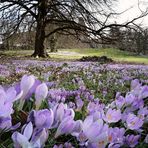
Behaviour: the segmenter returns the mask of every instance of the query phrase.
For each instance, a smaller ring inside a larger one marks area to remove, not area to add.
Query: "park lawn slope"
[[[50,53],[49,51],[49,56],[52,58],[49,60],[55,60],[59,61],[68,60],[78,60],[84,56],[108,56],[106,57],[111,58],[116,62],[127,63],[144,64],[148,64],[148,55],[136,55],[135,53],[124,51],[122,51],[118,49],[111,48],[108,48],[104,49],[59,49],[58,52],[54,53]],[[14,57],[24,59],[22,58],[32,59],[34,59],[29,56],[34,52],[31,50],[15,50],[11,51],[6,51],[0,52],[0,56],[3,54],[6,58],[9,57],[9,58]]]
[[[49,53],[50,56],[54,58],[71,59],[79,59],[84,56],[107,56],[108,58],[112,58],[114,61],[118,62],[137,63],[144,64],[148,64],[148,55],[144,56],[145,55],[137,55],[134,53],[119,50],[119,49],[108,48],[106,49],[60,49],[59,52],[55,53]]]

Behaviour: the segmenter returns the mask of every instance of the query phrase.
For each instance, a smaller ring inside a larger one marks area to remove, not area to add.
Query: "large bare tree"
[[[142,15],[130,21],[123,24],[116,24],[107,22],[112,15],[118,15],[112,11],[112,3],[117,0],[0,0],[0,19],[5,21],[11,24],[10,35],[17,31],[18,29],[22,30],[23,26],[28,29],[29,28],[34,27],[36,32],[35,41],[35,48],[34,52],[32,56],[46,57],[47,55],[44,45],[45,38],[49,37],[55,33],[65,33],[63,34],[71,33],[79,36],[80,33],[92,37],[97,37],[101,38],[108,39],[106,31],[113,26],[126,27],[133,23],[137,19],[142,17],[146,15],[146,12],[142,12]],[[54,25],[53,29],[49,31],[50,32],[45,31],[47,26],[51,26]],[[78,20],[79,18],[83,18],[84,24],[80,24]],[[26,20],[31,23],[26,26]]]

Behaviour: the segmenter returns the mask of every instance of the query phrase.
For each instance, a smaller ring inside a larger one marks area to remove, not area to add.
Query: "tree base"
[[[45,58],[49,57],[48,53],[44,53],[40,54],[41,53],[34,53],[30,56],[36,58]]]
[[[56,52],[58,52],[58,50],[56,49],[51,49],[50,51],[51,53]]]

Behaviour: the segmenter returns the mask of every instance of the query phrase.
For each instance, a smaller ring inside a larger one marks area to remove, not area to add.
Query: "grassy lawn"
[[[57,60],[75,60],[79,59],[84,56],[106,56],[110,58],[111,58],[117,62],[126,62],[135,63],[148,64],[148,55],[146,56],[138,56],[133,53],[129,52],[121,51],[117,49],[107,48],[109,49],[59,49],[57,53],[49,53],[50,57],[54,60],[54,59]],[[22,50],[18,51],[7,51],[1,52],[7,56],[11,56],[22,57],[31,55],[33,51],[25,50]]]

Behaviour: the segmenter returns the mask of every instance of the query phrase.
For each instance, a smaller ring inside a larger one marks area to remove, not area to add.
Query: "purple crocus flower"
[[[127,116],[126,123],[128,128],[132,130],[137,130],[141,128],[143,124],[143,120],[135,115],[131,113],[130,112]]]
[[[46,84],[45,83],[41,83],[43,84],[38,85],[35,91],[35,103],[36,109],[39,109],[40,106],[44,98],[45,99],[47,96],[48,92],[48,88]]]
[[[31,142],[34,147],[35,148],[43,148],[45,144],[46,140],[47,142],[48,137],[49,133],[48,135],[48,130],[44,128],[40,129],[35,129],[32,135]]]
[[[141,90],[140,95],[139,93],[139,98],[144,99],[148,97],[148,86],[146,85],[142,87]]]
[[[51,110],[45,109],[37,111],[33,110],[30,114],[28,120],[29,121],[30,121],[38,128],[45,128],[50,129],[53,123],[54,119],[54,115],[52,110],[50,109]]]
[[[129,93],[128,93],[125,98],[125,101],[127,105],[129,105],[133,103],[136,99],[136,98],[133,94]]]
[[[21,97],[22,94],[20,94],[16,95],[16,92],[14,88],[12,87],[6,90],[6,92],[1,86],[0,89],[0,129],[10,129],[14,127],[12,127],[11,118],[11,114],[14,112],[13,107],[13,102],[17,100]]]
[[[135,79],[131,81],[131,90],[133,90],[140,87],[141,85],[138,79]]]
[[[32,96],[33,92],[34,94],[36,89],[41,83],[41,81],[36,79],[35,80],[35,81],[33,85],[29,90],[27,94],[24,99],[27,100],[29,100]]]
[[[12,135],[12,139],[14,143],[14,147],[17,148],[37,148],[35,147],[41,148],[45,143],[48,137],[48,133],[45,129],[45,128],[37,130],[39,129],[37,129],[33,130],[33,126],[31,122],[28,123],[28,124],[24,126],[22,133],[16,132],[15,131]]]
[[[127,135],[125,138],[125,142],[129,147],[134,148],[138,143],[138,141],[140,137],[140,135],[135,135],[137,136],[133,135]]]
[[[100,104],[99,101],[97,102],[89,102],[87,106],[87,110],[89,114],[91,114],[97,111],[101,112],[104,108],[104,104]]]
[[[76,104],[77,106],[76,110],[80,111],[84,104],[84,103],[81,98],[80,98],[76,100]]]
[[[93,147],[98,147],[100,148],[105,147],[108,142],[108,126],[103,124],[103,120],[100,119],[95,121],[94,120],[93,116],[88,116],[84,121],[82,125],[82,130],[84,134],[83,137],[85,137],[86,136],[88,140],[90,146]]]
[[[24,75],[21,80],[20,84],[20,88],[23,92],[22,100],[23,99],[24,99],[27,94],[33,85],[34,85],[35,81],[35,77],[33,75],[27,76],[29,75]]]
[[[109,131],[108,135],[109,133],[108,139],[110,143],[110,146],[116,144],[120,144],[120,146],[123,145],[123,141],[125,132],[125,129],[124,128],[120,128],[117,127],[113,128],[109,128],[108,132]]]
[[[12,125],[11,119],[11,115],[10,117],[0,117],[0,129],[10,129]]]
[[[21,97],[18,109],[21,110],[23,107],[25,102],[25,98],[29,91],[31,89],[35,82],[35,77],[32,75],[29,76],[25,75],[24,75],[21,80],[20,85],[20,91],[24,92],[23,93]]]
[[[27,124],[24,130],[23,134],[22,134],[18,132],[14,132],[12,136],[12,139],[14,143],[14,147],[17,148],[31,148],[32,146],[32,145],[29,141],[29,140],[31,137],[33,130],[33,126],[31,122]]]
[[[75,111],[74,113],[73,109],[69,109],[67,106],[67,104],[59,103],[61,104],[58,104],[53,107],[54,117],[54,124],[57,128],[59,122],[60,122],[66,117],[71,116],[73,119],[75,115]]]
[[[119,96],[115,101],[116,105],[118,109],[121,109],[125,103],[125,98],[123,96]]]
[[[67,116],[69,117],[64,118],[58,127],[57,132],[56,130],[55,138],[56,138],[61,135],[65,134],[69,134],[72,133],[75,127],[76,123],[71,116]]]
[[[118,122],[121,118],[121,111],[119,110],[117,110],[109,108],[106,114],[106,116],[104,116],[104,120],[109,123],[114,123]]]
[[[143,107],[145,108],[140,108],[138,112],[138,117],[144,120],[146,118],[144,117],[148,115],[148,107]]]
[[[13,87],[9,88],[6,92],[1,86],[0,91],[0,117],[6,117],[13,113],[13,107],[12,109],[13,105],[13,102],[17,100],[22,96],[22,91],[21,93],[17,95],[15,89]]]
[[[146,143],[148,143],[148,134],[147,134],[144,141]]]

